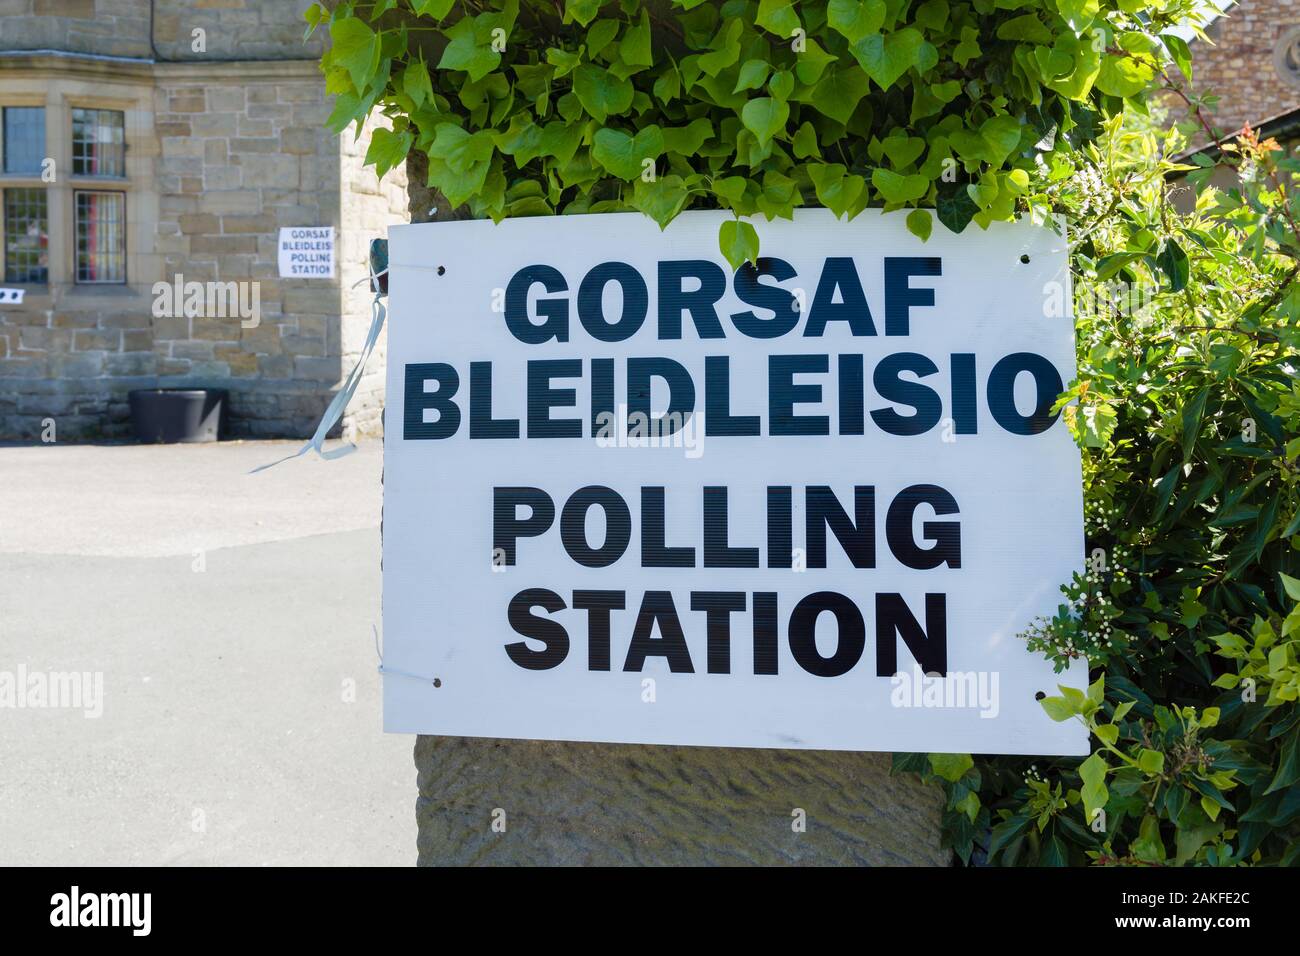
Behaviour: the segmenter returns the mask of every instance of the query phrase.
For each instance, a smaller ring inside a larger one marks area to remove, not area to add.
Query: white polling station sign
[[[279,232],[278,251],[279,276],[283,278],[333,278],[335,274],[335,250],[334,227],[330,226],[282,227]]]
[[[716,248],[721,212],[685,212],[664,231],[639,213],[400,225],[391,230],[383,572],[385,727],[390,732],[663,744],[899,751],[1086,754],[1083,727],[1049,720],[1034,695],[1087,682],[1082,663],[1059,675],[1017,635],[1064,600],[1059,589],[1083,563],[1080,456],[1052,403],[1075,371],[1072,319],[1044,306],[1069,301],[1065,237],[1025,222],[916,240],[900,215],[869,211],[847,223],[822,210],[799,210],[792,221],[758,222],[762,259],[733,271]]]

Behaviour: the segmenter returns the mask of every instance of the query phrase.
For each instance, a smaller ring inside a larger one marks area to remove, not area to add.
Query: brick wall
[[[1285,34],[1300,25],[1300,0],[1246,0],[1228,8],[1226,14],[1215,21],[1207,32],[1213,41],[1213,46],[1198,40],[1192,43],[1194,89],[1199,92],[1213,92],[1221,99],[1212,114],[1211,123],[1224,132],[1235,131],[1248,122],[1254,124],[1300,106],[1300,90],[1278,74],[1274,66],[1274,49]]]

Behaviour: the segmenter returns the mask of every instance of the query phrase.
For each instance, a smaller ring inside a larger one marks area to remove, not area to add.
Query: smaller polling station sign
[[[1063,603],[1060,587],[1084,563],[1080,456],[1053,404],[1075,371],[1065,235],[1028,222],[915,239],[899,215],[868,211],[849,222],[812,208],[787,221],[757,222],[762,257],[733,270],[717,249],[722,212],[685,212],[665,230],[638,213],[403,225],[391,229],[383,561],[384,727],[390,732],[655,744],[893,751],[1086,754],[1084,727],[1050,720],[1035,697],[1087,683],[1083,662],[1061,674],[1025,648],[1024,632]]]

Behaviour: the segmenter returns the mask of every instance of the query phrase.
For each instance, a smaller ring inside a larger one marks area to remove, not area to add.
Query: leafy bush
[[[868,206],[930,207],[950,230],[1012,218],[1016,211],[1037,207],[1030,183],[1097,134],[1103,121],[1140,95],[1156,73],[1163,48],[1185,60],[1186,43],[1160,33],[1187,16],[1191,0],[923,0],[753,0],[650,2],[503,0],[352,0],[307,8],[308,31],[325,24],[333,43],[322,59],[328,91],[337,97],[330,125],[339,132],[380,108],[394,126],[376,131],[367,158],[381,175],[415,150],[428,156],[429,184],[477,218],[639,210],[665,225],[685,208],[724,208],[743,216],[790,217],[797,206],[821,205],[850,218]],[[758,254],[758,237],[752,224],[739,218],[720,229],[721,249],[734,267]],[[933,227],[929,214],[916,214],[908,223],[922,237]]]
[[[684,208],[726,208],[737,215],[720,230],[720,247],[733,266],[758,255],[758,237],[745,216],[789,217],[797,206],[822,205],[850,218],[868,206],[929,209],[952,231],[1024,215],[1064,214],[1072,226],[1079,374],[1059,405],[1083,452],[1089,555],[1055,618],[1036,622],[1025,635],[1029,648],[1059,662],[1087,657],[1096,678],[1086,694],[1068,690],[1041,702],[1052,718],[1083,720],[1097,744],[1085,760],[898,754],[895,765],[938,781],[946,791],[945,838],[962,859],[1005,864],[1290,864],[1300,859],[1300,611],[1300,436],[1297,160],[1250,136],[1224,148],[1225,160],[1178,161],[1194,125],[1168,132],[1142,120],[1159,85],[1199,118],[1201,102],[1182,86],[1191,73],[1187,44],[1168,30],[1196,19],[1191,0],[730,0],[726,2],[353,0],[309,7],[309,30],[324,25],[333,41],[322,62],[338,131],[380,109],[393,125],[375,132],[367,158],[382,174],[416,151],[427,158],[429,184],[477,218],[638,210],[666,225]],[[924,238],[932,228],[929,213],[909,213],[908,226]]]
[[[1225,190],[1207,186],[1212,161],[1176,162],[1187,141],[1179,131],[1123,128],[1116,120],[1051,193],[1078,225],[1072,265],[1082,308],[1077,314],[1079,376],[1059,402],[1083,451],[1088,559],[1056,617],[1029,629],[1028,645],[1060,663],[1085,656],[1098,677],[1086,695],[1070,689],[1041,702],[1054,720],[1082,719],[1097,745],[1084,761],[898,756],[895,765],[938,779],[947,790],[946,837],[961,857],[997,863],[1292,864],[1300,859],[1300,609],[1300,378],[1300,288],[1297,284],[1297,161],[1250,134],[1225,148],[1233,181]]]

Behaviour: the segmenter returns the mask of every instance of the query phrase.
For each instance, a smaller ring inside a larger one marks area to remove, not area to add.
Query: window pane
[[[125,283],[125,194],[113,192],[91,192],[77,191],[75,195],[76,235],[76,281],[80,283]]]
[[[6,173],[39,174],[45,154],[45,111],[43,107],[5,107],[3,111],[4,125],[3,135],[4,147],[4,169]]]
[[[6,282],[45,284],[48,280],[47,193],[41,189],[5,189],[4,195],[4,273]]]
[[[72,112],[73,152],[73,175],[119,177],[125,176],[124,155],[124,113],[120,111],[73,108]]]

